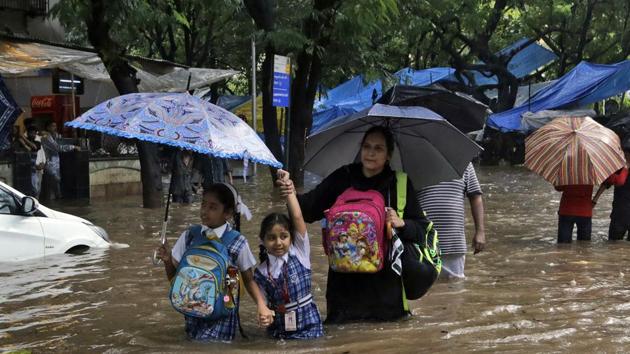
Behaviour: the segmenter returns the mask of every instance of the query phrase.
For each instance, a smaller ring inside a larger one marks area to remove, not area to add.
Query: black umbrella
[[[611,119],[605,126],[617,133],[622,139],[630,133],[630,116],[622,116],[617,118]]]
[[[422,87],[402,85],[396,85],[384,93],[377,103],[398,106],[421,106],[429,109],[439,114],[461,131],[465,133],[482,129],[489,112],[488,107],[470,96],[457,92],[453,92],[440,87]]]

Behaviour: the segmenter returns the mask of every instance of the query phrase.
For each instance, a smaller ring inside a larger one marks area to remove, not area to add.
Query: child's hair
[[[225,183],[215,183],[204,189],[203,193],[202,198],[208,195],[214,195],[223,206],[225,210],[231,210],[234,217],[234,229],[240,232],[240,213],[237,212],[236,207],[237,199],[236,190],[232,187]]]
[[[293,241],[294,228],[293,224],[288,216],[282,213],[271,213],[266,216],[262,221],[259,236],[260,240],[263,241],[266,235],[274,226],[279,224],[286,229],[289,233],[292,241]],[[268,260],[268,257],[266,247],[261,243],[259,247],[260,251],[259,254],[260,264]]]

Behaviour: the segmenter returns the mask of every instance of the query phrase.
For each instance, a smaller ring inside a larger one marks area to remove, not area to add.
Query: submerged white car
[[[0,262],[12,262],[58,254],[76,252],[83,252],[90,248],[105,248],[111,244],[105,230],[84,219],[68,214],[53,210],[39,204],[35,198],[23,194],[0,181]]]

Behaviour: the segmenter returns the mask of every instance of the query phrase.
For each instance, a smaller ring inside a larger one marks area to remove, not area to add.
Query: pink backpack
[[[326,224],[323,230],[323,243],[325,252],[328,256],[330,268],[336,272],[353,273],[375,273],[383,268],[385,259],[387,243],[385,239],[385,224],[386,216],[383,196],[375,190],[361,191],[349,188],[340,195],[331,208],[324,212]]]

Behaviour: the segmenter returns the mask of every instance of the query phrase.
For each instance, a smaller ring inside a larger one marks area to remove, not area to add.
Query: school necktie
[[[205,231],[205,235],[208,240],[219,240],[219,238],[217,234],[216,234],[214,230],[210,229],[209,229]]]

